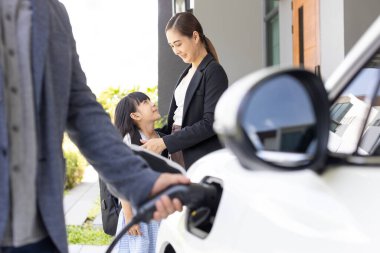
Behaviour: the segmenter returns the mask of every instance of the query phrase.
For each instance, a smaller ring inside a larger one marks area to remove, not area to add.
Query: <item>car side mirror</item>
[[[326,157],[329,126],[329,107],[328,98],[322,82],[317,76],[307,71],[298,69],[289,69],[283,70],[276,68],[269,68],[252,74],[240,80],[231,86],[223,95],[217,105],[215,116],[214,128],[223,143],[236,155],[243,166],[248,169],[256,169],[258,162],[263,163],[272,167],[289,170],[306,168],[322,169]]]

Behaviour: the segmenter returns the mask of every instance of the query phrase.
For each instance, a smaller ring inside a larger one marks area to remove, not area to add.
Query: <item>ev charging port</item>
[[[198,237],[203,239],[206,238],[212,229],[215,217],[217,212],[221,197],[223,191],[222,180],[212,177],[205,177],[201,182],[201,184],[206,184],[211,186],[216,189],[216,195],[211,197],[210,200],[205,203],[201,206],[193,206],[188,208],[186,218],[187,216],[187,230],[191,233]]]

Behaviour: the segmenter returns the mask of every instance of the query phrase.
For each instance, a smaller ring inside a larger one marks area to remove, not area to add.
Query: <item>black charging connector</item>
[[[188,185],[175,185],[170,187],[159,193],[155,196],[140,206],[132,219],[122,230],[115,238],[107,249],[106,253],[110,253],[117,243],[121,238],[132,226],[141,222],[145,222],[147,223],[153,218],[153,214],[156,210],[155,204],[161,196],[166,195],[171,199],[178,198],[182,204],[187,206],[191,209],[200,206],[207,206],[213,209],[216,209],[219,202],[219,194],[217,189],[214,185],[210,184],[202,183],[192,183]]]

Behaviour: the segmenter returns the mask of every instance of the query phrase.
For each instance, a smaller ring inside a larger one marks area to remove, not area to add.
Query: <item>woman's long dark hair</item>
[[[182,12],[174,15],[168,22],[166,26],[165,31],[166,32],[171,29],[174,29],[181,33],[181,34],[190,38],[193,36],[193,32],[196,31],[199,33],[201,41],[205,46],[207,52],[211,54],[218,63],[219,61],[216,50],[212,43],[205,35],[203,31],[203,29],[200,23],[197,19],[192,13],[188,12]]]
[[[135,124],[133,120],[129,115],[137,111],[137,106],[141,103],[146,100],[151,100],[145,93],[139,92],[132,92],[119,101],[116,107],[115,112],[115,125],[123,137],[127,134],[131,134],[130,135],[132,139],[136,134],[139,134],[137,125]]]

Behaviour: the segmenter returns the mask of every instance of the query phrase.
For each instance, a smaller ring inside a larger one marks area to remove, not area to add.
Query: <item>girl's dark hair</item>
[[[171,29],[174,29],[181,33],[181,34],[190,38],[193,36],[193,32],[196,31],[199,33],[201,41],[204,44],[207,51],[209,53],[214,57],[217,62],[219,62],[219,61],[215,48],[212,43],[204,34],[203,29],[200,23],[197,19],[192,13],[188,12],[182,12],[174,15],[168,22],[166,26],[165,31],[166,32]]]
[[[139,92],[132,92],[119,101],[116,107],[115,112],[115,125],[123,137],[128,133],[132,139],[134,135],[139,134],[138,128],[130,116],[130,114],[137,111],[137,106],[141,103],[146,100],[151,100],[145,93]]]

